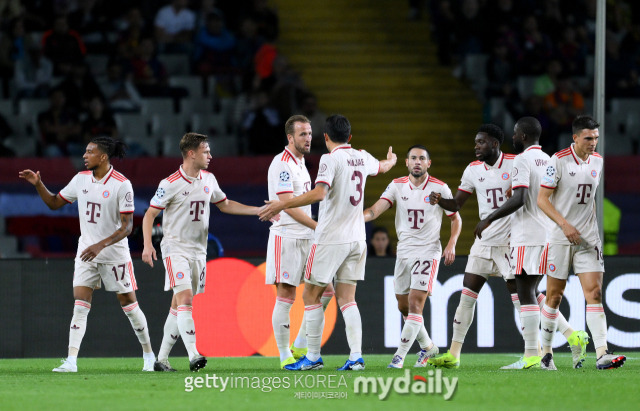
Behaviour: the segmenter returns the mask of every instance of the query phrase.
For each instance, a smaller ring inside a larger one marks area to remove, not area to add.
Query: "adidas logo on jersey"
[[[186,334],[191,335],[195,335],[195,330],[190,330],[192,331],[186,331]]]
[[[409,200],[409,198],[407,197],[401,197],[401,199],[405,201]]]
[[[177,338],[179,337],[171,334],[170,333],[171,338],[175,340],[179,339]]]
[[[82,190],[83,194],[87,194],[88,192],[88,190],[84,189]]]
[[[190,192],[186,191],[182,193],[183,196],[187,196],[189,193]]]
[[[573,177],[573,175],[574,177],[576,173],[572,171],[572,172],[569,173],[569,175]]]
[[[482,177],[481,177],[477,180],[480,182],[482,182],[486,179]]]

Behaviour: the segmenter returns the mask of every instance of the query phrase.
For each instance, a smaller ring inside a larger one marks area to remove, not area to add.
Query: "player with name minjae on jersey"
[[[164,326],[164,334],[158,358],[154,365],[155,371],[174,371],[168,360],[168,354],[180,335],[188,352],[191,372],[206,367],[207,359],[196,350],[196,332],[192,314],[193,295],[205,292],[206,272],[206,254],[210,209],[210,203],[214,204],[224,213],[239,215],[257,215],[259,208],[245,205],[229,200],[219,186],[215,176],[206,170],[212,158],[207,136],[191,132],[184,135],[179,144],[183,159],[183,163],[176,172],[161,181],[157,190],[143,219],[144,248],[141,259],[152,267],[156,256],[156,251],[152,243],[153,220],[163,211],[163,238],[161,244],[162,257],[165,268],[165,291],[172,290],[173,294],[170,311]]]
[[[470,250],[463,280],[463,288],[453,323],[453,334],[450,350],[441,356],[428,359],[428,363],[438,367],[459,368],[461,351],[465,336],[473,320],[476,302],[482,288],[490,276],[502,276],[512,296],[512,302],[519,313],[519,306],[514,279],[510,277],[509,243],[510,223],[508,219],[501,219],[488,227],[482,238],[476,238]],[[511,187],[511,178],[514,155],[502,153],[500,147],[504,140],[504,134],[500,127],[493,124],[482,124],[475,137],[475,153],[477,160],[469,164],[464,171],[458,191],[453,199],[447,199],[435,191],[430,194],[430,201],[432,205],[439,204],[443,209],[454,212],[459,211],[471,195],[476,192],[480,219],[484,218],[497,209],[507,200],[507,192]]]
[[[126,146],[123,142],[107,137],[95,137],[87,146],[83,157],[86,170],[78,173],[57,195],[50,192],[42,182],[39,171],[24,170],[19,173],[19,177],[34,185],[41,198],[50,209],[55,210],[77,201],[81,233],[74,265],[73,292],[75,301],[69,336],[68,356],[59,367],[53,369],[54,372],[77,372],[77,356],[85,333],[94,290],[104,285],[105,290],[114,292],[142,347],[144,364],[142,371],[152,371],[155,358],[150,341],[146,318],[138,304],[135,291],[137,287],[127,239],[132,230],[133,223],[134,199],[132,186],[129,180],[113,168],[111,161],[112,157],[125,158]]]
[[[321,297],[335,277],[335,295],[343,316],[350,350],[350,357],[339,370],[363,370],[365,366],[362,356],[362,327],[360,314],[355,299],[357,280],[363,280],[367,252],[362,200],[367,176],[386,172],[398,161],[390,146],[386,160],[379,161],[365,151],[355,150],[348,144],[351,139],[351,127],[349,121],[342,115],[331,115],[325,122],[325,142],[329,153],[321,157],[315,189],[285,201],[267,201],[267,206],[258,214],[263,222],[283,210],[320,202],[318,225],[315,231],[314,241],[307,259],[305,273],[305,287],[303,295],[308,346],[308,352],[295,363],[287,365],[283,368],[294,371],[322,369],[324,365],[320,352],[324,320],[324,314]]]
[[[546,234],[544,229],[551,223],[536,205],[541,177],[545,173],[550,157],[543,152],[539,144],[542,128],[538,120],[533,117],[523,117],[517,121],[514,127],[513,146],[517,155],[514,160],[512,178],[512,195],[503,205],[478,223],[474,234],[480,239],[485,229],[496,220],[511,216],[510,256],[511,262],[511,272],[515,277],[518,298],[520,302],[520,320],[525,346],[524,356],[514,363],[500,369],[530,369],[539,368],[541,357],[539,349],[540,308],[544,305],[545,295],[539,292],[537,288],[542,277],[540,263],[546,243]],[[573,356],[574,367],[579,368],[584,358],[588,337],[584,331],[574,331],[563,316],[558,312],[560,330],[569,341]]]
[[[280,355],[280,369],[307,354],[307,344],[304,316],[297,338],[289,348],[290,332],[290,319],[289,314],[296,297],[296,287],[301,284],[306,262],[317,223],[311,217],[311,204],[303,207],[288,209],[281,213],[279,221],[274,221],[270,229],[266,262],[266,284],[275,284],[277,296],[272,315],[272,324],[276,341]],[[268,191],[270,200],[286,200],[303,194],[311,190],[311,179],[305,164],[304,155],[311,151],[312,131],[309,119],[301,115],[294,115],[287,120],[284,128],[289,143],[282,152],[275,156],[268,170]],[[320,299],[325,310],[334,293],[331,283]]]
[[[455,258],[455,247],[461,231],[462,222],[458,212],[448,212],[437,205],[430,205],[429,193],[438,192],[445,198],[453,198],[451,191],[445,183],[428,174],[431,161],[427,148],[422,145],[414,145],[407,150],[406,165],[409,172],[408,176],[394,179],[374,205],[364,211],[365,222],[371,221],[396,204],[395,227],[399,239],[394,276],[394,287],[399,310],[402,314],[405,322],[397,350],[388,368],[402,368],[405,357],[416,339],[421,349],[414,367],[425,367],[429,359],[438,354],[438,348],[431,340],[423,322],[423,310],[427,297],[431,295],[433,284],[437,277],[440,259],[444,256],[445,265],[451,265]],[[443,255],[440,240],[440,232],[443,214],[447,215],[451,221],[451,235]]]
[[[596,351],[596,369],[611,369],[621,367],[627,358],[623,355],[616,355],[608,351],[606,318],[602,302],[602,286],[604,265],[601,240],[599,234],[596,213],[595,196],[603,171],[603,158],[595,151],[599,136],[599,125],[590,115],[580,115],[572,123],[573,139],[574,143],[569,147],[554,154],[551,158],[541,182],[541,186],[536,203],[553,222],[547,232],[547,247],[542,263],[543,274],[547,274],[547,301],[541,311],[543,357],[541,367],[556,370],[551,350],[552,340],[558,325],[557,318],[558,310],[571,268],[579,278],[586,301],[586,320]]]

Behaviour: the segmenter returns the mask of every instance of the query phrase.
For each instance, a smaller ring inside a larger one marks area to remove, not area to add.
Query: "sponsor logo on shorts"
[[[550,264],[549,266],[549,270],[553,272],[556,270],[556,266],[554,264]]]
[[[502,174],[502,179],[504,180],[508,180],[509,178],[509,173],[506,172]]]
[[[204,192],[207,194],[209,194],[210,190],[208,186],[205,186],[204,188]]]
[[[182,279],[184,278],[184,274],[182,272],[178,272],[176,275],[177,280],[178,279]]]
[[[105,199],[109,197],[110,193],[108,190],[105,190],[102,194],[103,198],[105,198]]]
[[[597,173],[596,170],[592,170],[591,173],[592,177],[596,178],[597,177]]]
[[[287,279],[289,278],[289,274],[288,272],[284,272],[283,275],[284,278]]]

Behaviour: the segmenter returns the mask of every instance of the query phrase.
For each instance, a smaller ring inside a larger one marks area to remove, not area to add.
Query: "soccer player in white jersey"
[[[518,298],[520,302],[520,319],[525,346],[523,357],[514,363],[500,369],[531,369],[540,367],[539,339],[540,317],[540,308],[544,305],[545,295],[536,290],[542,277],[540,263],[546,243],[546,234],[544,229],[551,223],[536,205],[541,177],[545,173],[550,157],[542,151],[539,141],[542,129],[538,120],[533,117],[523,117],[517,121],[514,127],[513,144],[517,155],[514,160],[512,178],[512,195],[503,205],[477,224],[474,235],[482,239],[482,233],[492,222],[510,215],[511,221],[510,254],[511,272],[515,277]],[[561,313],[558,317],[562,324],[562,332],[570,343],[575,368],[579,368],[584,360],[589,336],[583,331],[574,331]]]
[[[395,226],[399,240],[394,275],[394,287],[399,309],[405,320],[400,342],[389,368],[403,368],[405,356],[417,338],[421,349],[414,367],[425,367],[429,358],[438,354],[438,347],[432,342],[424,325],[422,314],[427,297],[431,295],[433,283],[437,277],[440,259],[443,255],[440,240],[440,233],[443,212],[451,221],[451,235],[444,253],[445,265],[451,265],[455,258],[455,247],[461,231],[462,222],[458,212],[448,212],[436,205],[431,205],[429,201],[429,193],[438,192],[445,198],[453,198],[451,191],[445,183],[428,174],[431,161],[427,148],[422,145],[413,145],[407,152],[406,164],[410,176],[394,179],[374,205],[364,211],[365,222],[371,221],[396,204]]]
[[[174,294],[172,300],[170,312],[165,323],[163,339],[157,361],[154,366],[156,371],[174,371],[168,360],[169,352],[180,334],[189,356],[191,371],[197,371],[206,366],[207,359],[196,350],[196,333],[192,313],[192,301],[195,294],[204,292],[206,279],[206,253],[210,208],[210,203],[214,203],[224,213],[240,215],[257,215],[258,207],[248,206],[229,200],[220,188],[214,175],[206,170],[212,157],[206,135],[194,133],[187,133],[181,138],[180,147],[184,162],[177,171],[161,181],[157,190],[143,219],[144,250],[142,256],[143,261],[153,267],[153,262],[156,258],[156,251],[152,243],[153,220],[163,211],[163,238],[161,244],[162,257],[165,268],[165,291],[172,290]]]
[[[273,223],[270,229],[266,262],[266,284],[275,284],[277,296],[272,315],[272,324],[276,341],[280,354],[280,367],[294,363],[296,353],[299,358],[307,353],[306,333],[304,319],[295,342],[289,348],[290,330],[289,312],[296,298],[296,288],[301,282],[317,222],[311,218],[311,204],[303,207],[288,209],[281,214],[281,218]],[[285,127],[288,143],[283,152],[275,156],[268,170],[268,191],[270,200],[287,200],[311,190],[311,179],[305,164],[304,155],[310,152],[312,137],[311,122],[303,115],[294,115],[287,120]],[[321,300],[325,309],[333,294],[333,288],[330,283]]]
[[[543,359],[540,367],[555,370],[551,348],[552,340],[557,328],[557,314],[571,267],[580,280],[586,301],[586,320],[596,351],[598,369],[609,369],[621,367],[627,358],[622,355],[615,355],[608,351],[606,318],[602,302],[602,286],[604,265],[601,240],[599,236],[595,206],[595,196],[603,170],[603,159],[595,150],[599,135],[599,125],[592,117],[585,115],[576,117],[572,125],[573,139],[574,143],[569,147],[554,154],[551,158],[541,182],[541,186],[536,203],[553,222],[547,234],[547,249],[542,264],[543,274],[547,274],[547,300],[541,311]]]
[[[146,318],[138,305],[135,292],[137,287],[127,239],[132,230],[134,206],[132,185],[128,179],[114,169],[110,161],[113,157],[121,158],[125,157],[126,145],[109,137],[95,137],[87,146],[83,158],[87,171],[79,172],[57,195],[50,192],[42,182],[39,171],[23,170],[18,175],[34,185],[41,198],[50,209],[55,210],[77,201],[78,205],[81,232],[74,267],[73,292],[75,301],[69,336],[68,356],[59,367],[53,369],[54,372],[77,372],[77,357],[85,332],[94,289],[100,288],[102,282],[106,291],[116,292],[116,296],[129,320],[143,349],[144,371],[152,371],[155,358],[150,342]]]
[[[461,351],[465,336],[473,320],[476,302],[479,293],[490,276],[502,276],[505,280],[510,293],[517,296],[514,279],[510,278],[509,242],[510,224],[509,219],[502,219],[494,223],[486,230],[482,239],[477,238],[471,248],[463,280],[463,288],[453,323],[453,334],[450,350],[441,356],[430,358],[428,363],[438,367],[459,368]],[[492,124],[485,124],[480,126],[475,137],[475,153],[478,160],[470,163],[464,171],[458,191],[453,199],[444,199],[440,193],[434,192],[430,194],[430,204],[438,204],[447,211],[458,211],[475,190],[477,196],[480,219],[484,218],[497,209],[507,200],[507,192],[511,186],[512,165],[515,156],[502,153],[500,147],[504,139],[503,131],[497,126]],[[519,301],[512,299],[515,307],[519,312]]]
[[[331,115],[325,122],[325,140],[329,153],[321,157],[315,189],[285,201],[267,201],[268,205],[259,213],[261,220],[269,219],[284,209],[299,207],[320,201],[319,216],[313,243],[306,264],[303,298],[305,306],[306,328],[308,344],[308,353],[296,362],[285,366],[286,370],[311,370],[324,368],[320,352],[324,320],[321,298],[329,283],[335,279],[335,295],[343,316],[350,350],[350,357],[339,370],[362,370],[365,366],[362,357],[362,330],[360,314],[355,299],[357,280],[363,280],[367,252],[362,200],[367,176],[386,172],[398,161],[390,146],[386,160],[378,161],[365,151],[355,150],[348,144],[351,138],[351,127],[349,121],[341,115]]]

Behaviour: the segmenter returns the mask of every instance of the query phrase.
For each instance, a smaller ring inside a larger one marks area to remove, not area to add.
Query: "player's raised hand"
[[[438,204],[441,198],[441,194],[437,192],[431,192],[429,195],[429,201],[431,205],[435,205]]]
[[[266,200],[264,206],[259,210],[258,215],[260,221],[269,221],[275,217],[279,212],[283,210],[282,203],[281,201],[273,200]]]
[[[39,171],[35,172],[29,169],[25,169],[27,170],[20,171],[19,174],[19,178],[23,178],[24,179],[33,185],[37,185],[41,180],[40,172]]]
[[[157,260],[156,251],[154,247],[153,246],[149,247],[145,246],[142,255],[142,261],[154,268],[153,261]]]
[[[387,160],[391,161],[393,165],[395,165],[397,161],[397,156],[392,150],[392,146],[389,146],[389,149],[387,155]]]

